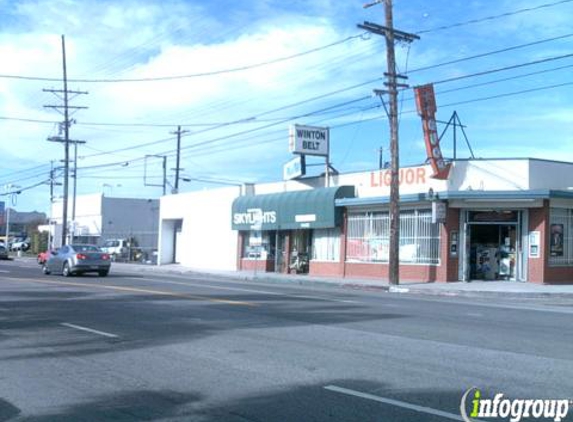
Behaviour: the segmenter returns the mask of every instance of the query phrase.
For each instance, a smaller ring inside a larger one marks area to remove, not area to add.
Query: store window
[[[272,231],[249,231],[247,232],[243,232],[242,241],[243,239],[243,258],[258,259],[270,259],[274,258],[276,238],[276,232]]]
[[[573,209],[559,208],[550,208],[550,214],[549,237],[549,264],[556,266],[573,266],[573,238],[571,235],[573,228]]]
[[[340,229],[336,228],[331,229],[315,229],[313,236],[312,259],[318,261],[334,261],[338,262],[340,259]]]
[[[370,262],[389,262],[390,227],[388,212],[366,212],[368,213],[352,214],[348,216],[347,261]],[[400,263],[439,264],[440,244],[439,225],[431,222],[431,210],[413,210],[400,212]]]

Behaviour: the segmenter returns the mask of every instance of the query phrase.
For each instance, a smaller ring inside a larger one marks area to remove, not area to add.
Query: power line
[[[563,4],[572,2],[573,0],[563,0],[555,2],[543,4],[538,6],[515,10],[510,12],[506,12],[501,14],[489,16],[448,25],[437,27],[416,32],[418,35],[427,33],[440,31],[455,28],[472,24],[480,23],[497,19],[505,17],[509,17],[515,15],[527,12],[535,11],[540,9],[547,8]]]
[[[80,83],[114,83],[137,82],[147,82],[166,81],[193,78],[219,75],[238,72],[258,68],[305,56],[314,53],[342,44],[354,39],[362,38],[362,34],[350,36],[326,45],[320,46],[312,49],[275,59],[257,63],[233,68],[192,74],[139,78],[107,79],[86,79],[72,78],[68,79],[69,82]],[[0,78],[41,81],[60,81],[56,78],[16,75],[11,75],[1,74]]]
[[[453,64],[456,64],[461,62],[489,56],[506,52],[529,47],[532,46],[573,37],[573,33],[563,35],[559,36],[540,40],[528,43],[508,47],[501,49],[466,57],[423,67],[408,71],[408,74],[429,70]]]

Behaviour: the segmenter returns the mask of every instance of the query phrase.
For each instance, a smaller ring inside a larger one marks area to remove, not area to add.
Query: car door
[[[49,269],[53,272],[58,272],[62,270],[63,262],[69,249],[68,246],[63,246],[63,247],[53,253],[53,259],[50,260],[51,266],[50,264]]]

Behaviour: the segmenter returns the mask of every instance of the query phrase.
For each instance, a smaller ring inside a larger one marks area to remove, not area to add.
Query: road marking
[[[237,306],[244,306],[255,307],[257,304],[245,301],[239,301],[224,299],[218,299],[182,293],[137,288],[102,284],[89,284],[76,282],[54,281],[31,279],[13,279],[14,282],[30,282],[35,283],[56,285],[80,287],[89,288],[102,289],[140,293],[143,293],[162,296],[176,297],[188,299],[212,302],[212,303],[225,304]]]
[[[381,397],[366,393],[331,385],[323,387],[327,390],[339,393],[353,396],[374,401],[422,413],[428,414],[454,420],[464,422],[464,419],[459,415],[423,406],[416,405],[392,399]]]
[[[107,337],[112,338],[117,338],[120,336],[113,334],[112,334],[97,330],[69,323],[61,323],[60,325],[71,328],[96,334]]]
[[[474,317],[484,317],[484,314],[480,313],[469,312],[468,311],[467,316]]]
[[[220,290],[240,291],[240,292],[264,294],[275,296],[291,297],[298,298],[307,299],[328,301],[342,303],[360,303],[360,302],[353,300],[336,299],[332,298],[326,298],[318,296],[304,295],[292,294],[288,294],[270,291],[250,289],[224,286],[218,286],[202,283],[198,284],[186,282],[179,282],[168,280],[162,280],[140,277],[122,277],[122,278],[142,281],[159,282],[165,284],[170,284],[186,286],[201,287]]]
[[[0,273],[10,273],[10,271],[8,270],[0,270]]]

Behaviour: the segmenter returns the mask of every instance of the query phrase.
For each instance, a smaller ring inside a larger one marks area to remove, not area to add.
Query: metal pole
[[[68,207],[69,181],[69,121],[68,98],[67,73],[65,43],[65,38],[63,34],[61,37],[62,44],[63,64],[63,79],[64,87],[63,91],[64,99],[64,127],[65,155],[63,205],[62,230],[62,246],[67,245],[67,229]]]
[[[73,190],[72,213],[72,223],[73,223],[71,235],[71,240],[73,244],[75,235],[76,223],[75,224],[76,216],[76,201],[77,179],[77,142],[74,142],[74,159],[73,186]]]
[[[389,106],[390,142],[391,164],[390,203],[389,215],[390,219],[389,279],[389,283],[395,285],[399,284],[399,156],[398,133],[398,98],[396,75],[395,50],[395,40],[393,28],[393,19],[392,0],[385,0],[384,4],[385,8],[385,26],[389,29],[386,34],[387,60],[388,76]]]
[[[453,159],[456,160],[457,158],[457,122],[455,118],[457,116],[455,110],[454,112],[454,117],[453,115],[454,120],[453,137]]]
[[[167,157],[165,156],[163,156],[163,196],[167,195],[166,194],[167,177],[166,168]]]
[[[176,164],[175,185],[175,193],[179,193],[179,180],[180,164],[180,160],[181,138],[181,126],[178,126],[177,135],[177,147]]]
[[[10,214],[10,208],[11,207],[7,206],[6,211],[6,229],[5,244],[8,256],[10,251],[9,240],[8,242],[9,236]]]

